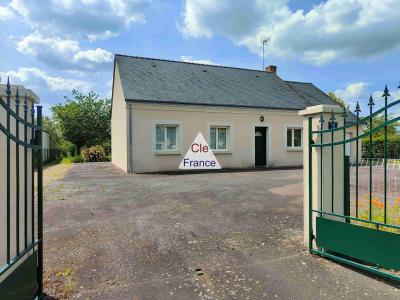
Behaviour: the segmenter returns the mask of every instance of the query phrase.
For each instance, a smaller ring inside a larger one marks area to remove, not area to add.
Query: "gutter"
[[[128,148],[127,146],[128,154],[128,173],[132,173],[133,171],[133,156],[132,149],[133,151],[132,142],[132,109],[131,105],[128,105]]]

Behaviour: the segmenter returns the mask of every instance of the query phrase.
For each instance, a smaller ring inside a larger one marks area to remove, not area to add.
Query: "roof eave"
[[[291,108],[283,107],[263,106],[241,105],[218,104],[204,103],[183,102],[179,101],[174,101],[168,100],[170,101],[162,100],[149,100],[129,99],[125,99],[126,102],[131,102],[147,104],[167,104],[180,105],[201,106],[211,106],[220,107],[241,108],[246,108],[267,109],[282,110],[297,111],[305,108]]]

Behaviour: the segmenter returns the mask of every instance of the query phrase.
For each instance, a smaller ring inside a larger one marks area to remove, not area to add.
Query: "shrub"
[[[97,162],[106,161],[106,155],[103,147],[98,145],[94,146],[92,146],[88,148],[82,150],[82,155],[85,162]]]
[[[111,141],[110,139],[105,141],[100,145],[103,147],[103,148],[106,155],[106,156],[110,156],[111,154]]]
[[[389,137],[387,140],[387,157],[391,159],[400,159],[400,137],[394,136],[396,137]],[[379,137],[372,140],[371,158],[384,158],[384,137]],[[369,158],[369,139],[365,138],[362,142],[362,154],[364,158]]]
[[[63,157],[63,159],[61,161],[62,164],[80,163],[84,162],[84,160],[82,156],[65,156],[67,157]]]
[[[76,156],[72,157],[72,162],[75,163],[83,163],[85,161],[83,157],[81,156]]]

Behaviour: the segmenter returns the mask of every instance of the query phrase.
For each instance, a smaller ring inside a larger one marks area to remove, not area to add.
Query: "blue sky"
[[[312,82],[326,92],[333,91],[353,106],[358,99],[364,106],[370,94],[374,94],[378,108],[382,100],[380,92],[387,82],[394,98],[399,99],[400,61],[400,0],[328,0],[324,1],[256,0],[241,1],[229,0],[176,0],[172,1],[156,0],[0,0],[0,45],[1,49],[0,72],[3,83],[6,76],[10,76],[12,83],[18,83],[34,90],[40,97],[47,113],[50,106],[63,101],[64,95],[69,95],[74,88],[84,92],[92,90],[104,97],[111,96],[112,64],[114,53],[178,60],[209,63],[255,69],[262,69],[261,48],[261,37],[270,37],[270,43],[266,49],[266,64],[278,65],[278,75],[287,80]]]

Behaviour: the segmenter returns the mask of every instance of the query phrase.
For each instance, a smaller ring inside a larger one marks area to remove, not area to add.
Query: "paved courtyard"
[[[348,268],[308,254],[302,243],[302,170],[269,170],[243,172],[173,175],[156,175],[152,174],[126,175],[109,163],[94,163],[90,164],[74,164],[63,177],[47,182],[45,189],[45,292],[56,299],[69,298],[94,299],[337,299],[400,299],[400,293],[396,288]]]

